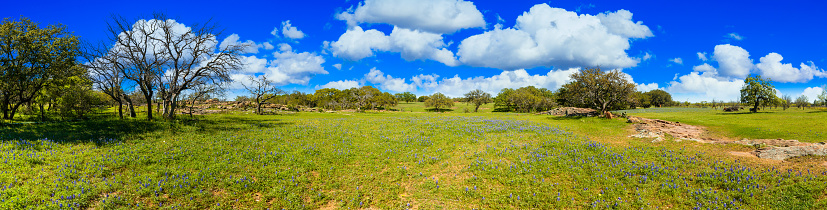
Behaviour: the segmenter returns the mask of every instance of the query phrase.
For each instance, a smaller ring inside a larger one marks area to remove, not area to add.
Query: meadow
[[[360,209],[718,209],[827,209],[827,173],[818,157],[803,161],[773,162],[729,155],[727,151],[748,150],[746,146],[732,146],[666,141],[658,144],[626,137],[633,132],[622,119],[568,118],[529,114],[493,113],[488,108],[481,113],[462,113],[461,107],[446,113],[429,112],[415,103],[399,105],[410,112],[373,112],[303,113],[272,115],[254,115],[248,112],[235,112],[182,118],[172,122],[151,122],[100,116],[88,121],[9,125],[0,128],[0,209]],[[718,116],[714,112],[702,109],[645,109],[636,111],[635,116],[659,117],[707,126],[723,135],[754,135],[747,130],[791,120],[786,116],[823,119],[824,114],[792,111]],[[804,140],[817,141],[821,133],[784,134],[791,127],[776,126],[780,131],[766,133],[797,136]],[[811,129],[825,130],[822,123]]]

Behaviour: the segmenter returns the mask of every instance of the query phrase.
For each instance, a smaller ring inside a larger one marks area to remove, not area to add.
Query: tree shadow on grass
[[[768,114],[772,112],[762,112],[758,111],[760,112],[731,112],[715,113],[718,115],[736,115],[753,114]]]
[[[431,108],[429,109],[424,109],[428,112],[452,112],[455,110],[451,109],[438,109],[438,110],[435,108]]]
[[[94,142],[100,144],[110,142],[122,141],[127,138],[134,136],[157,131],[164,128],[163,124],[156,122],[151,122],[143,120],[121,120],[117,118],[109,117],[103,118],[94,118],[89,120],[79,121],[38,123],[24,124],[11,124],[0,126],[0,141],[30,140],[47,139],[59,143],[63,143]]]
[[[586,118],[594,118],[594,117],[576,116],[550,116],[552,117],[547,117],[547,119],[554,120],[578,120]]]

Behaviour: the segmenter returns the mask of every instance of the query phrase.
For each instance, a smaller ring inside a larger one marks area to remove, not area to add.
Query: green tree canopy
[[[453,100],[450,98],[441,93],[435,93],[429,97],[428,98],[425,102],[425,106],[428,107],[433,107],[437,110],[435,111],[439,111],[443,108],[448,108],[453,106]]]
[[[466,103],[472,104],[476,105],[475,106],[474,112],[478,112],[479,107],[482,105],[493,102],[490,94],[483,91],[479,89],[477,89],[469,92],[464,95],[465,97]]]
[[[571,76],[572,81],[564,85],[565,91],[566,102],[572,105],[582,107],[587,107],[597,109],[602,113],[620,103],[625,103],[628,99],[635,91],[636,85],[625,78],[627,78],[621,71],[611,71],[605,72],[598,68],[587,68],[579,71]]]
[[[671,94],[663,90],[657,89],[653,90],[652,90],[645,93],[649,98],[650,100],[649,104],[652,106],[661,107],[666,105],[672,102],[672,99]]]
[[[4,119],[12,119],[21,105],[32,102],[45,86],[53,82],[74,76],[82,76],[86,71],[71,70],[77,68],[76,57],[80,54],[78,46],[79,42],[78,37],[67,31],[63,25],[52,25],[42,28],[27,18],[22,18],[18,21],[13,21],[6,17],[0,25],[0,108]]]
[[[750,110],[753,112],[757,112],[759,106],[769,104],[776,98],[774,86],[771,84],[771,80],[768,78],[764,79],[759,75],[753,75],[755,76],[750,76],[745,79],[744,85],[741,90],[741,97],[740,99],[742,103],[753,104],[753,109]]]

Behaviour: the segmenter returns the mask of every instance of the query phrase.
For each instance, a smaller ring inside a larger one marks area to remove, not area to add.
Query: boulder
[[[761,158],[771,159],[776,160],[784,160],[788,158],[808,155],[823,156],[827,155],[827,146],[823,143],[819,143],[817,144],[813,144],[801,146],[779,147],[774,147],[762,148],[756,151],[756,155]]]

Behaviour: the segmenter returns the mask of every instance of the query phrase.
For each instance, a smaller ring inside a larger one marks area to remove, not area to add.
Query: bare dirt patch
[[[683,124],[679,122],[674,122],[657,119],[651,119],[629,116],[627,122],[634,123],[634,128],[637,133],[630,136],[636,138],[654,138],[653,143],[663,141],[667,134],[673,137],[677,141],[689,140],[702,143],[725,144],[737,144],[755,147],[757,150],[747,155],[742,152],[731,152],[729,153],[736,156],[751,157],[756,157],[775,160],[784,160],[788,158],[808,155],[823,156],[827,155],[827,144],[823,143],[812,143],[800,142],[796,140],[772,139],[754,139],[730,140],[710,137],[707,131],[704,127]]]

